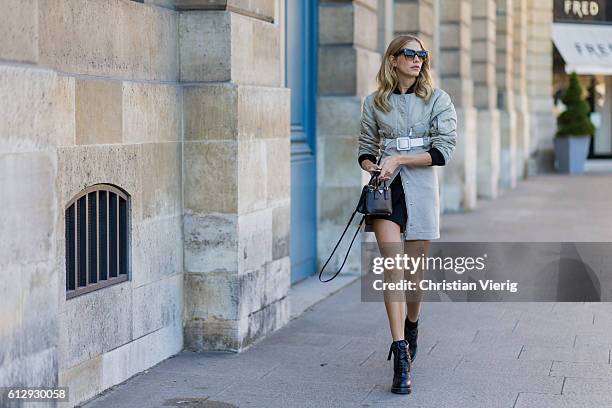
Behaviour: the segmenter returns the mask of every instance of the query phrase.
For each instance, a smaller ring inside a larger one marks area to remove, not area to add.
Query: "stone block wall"
[[[274,0],[254,2],[219,2],[184,0],[177,3],[182,9],[179,20],[180,79],[184,85],[183,99],[184,153],[184,181],[185,337],[185,347],[192,350],[242,350],[259,338],[284,325],[289,319],[288,291],[290,284],[289,235],[290,203],[290,91],[282,86],[281,26]]]
[[[57,192],[53,187],[57,178],[57,157],[55,150],[58,140],[74,134],[74,121],[70,121],[71,115],[69,103],[72,93],[69,80],[59,77],[53,71],[3,63],[0,67],[0,93],[4,98],[0,112],[0,204],[3,209],[0,220],[0,309],[0,386],[57,386],[57,367],[61,360],[57,347],[59,274],[56,266],[57,238],[58,232],[56,224],[60,213]],[[2,50],[2,58],[16,58],[22,50],[21,57],[37,59],[37,43],[28,43],[27,49]],[[36,27],[35,15],[19,8],[16,0],[9,12]],[[10,103],[6,99],[10,94]]]
[[[17,282],[1,285],[3,309],[13,311],[0,321],[0,385],[70,386],[72,406],[182,350],[184,344],[191,349],[240,350],[288,321],[290,185],[290,116],[289,91],[283,87],[282,37],[278,4],[275,0],[254,2],[175,0],[148,0],[143,3],[126,0],[9,0],[0,19],[0,92],[12,96],[0,114],[0,183],[4,208],[0,243],[3,282]],[[82,190],[96,183],[113,184],[130,194],[131,263],[129,281],[66,300],[64,214],[66,204]]]
[[[2,310],[12,310],[0,319],[0,386],[68,386],[71,400],[61,406],[75,405],[182,350],[183,343],[182,167],[181,122],[182,91],[178,81],[178,12],[172,8],[123,0],[7,0],[3,7],[0,49],[0,93],[4,99],[0,122],[0,202],[4,208],[0,232]],[[131,197],[131,280],[66,300],[64,217],[65,205],[84,188],[101,182],[124,188]]]
[[[500,154],[499,165],[500,169],[499,188],[502,190],[515,187],[517,178],[516,164],[517,144],[517,117],[514,99],[515,92],[514,87],[514,11],[512,0],[496,0],[497,19],[496,24],[496,62],[497,106],[500,111]]]
[[[540,1],[528,0],[527,4],[528,16],[528,22],[527,43],[530,45],[527,50],[527,65],[526,69],[527,83],[527,91],[530,113],[530,141],[528,149],[528,175],[554,171],[554,149],[553,140],[556,129],[556,119],[553,113],[553,65],[552,27],[553,5],[552,0]]]
[[[458,120],[457,129],[457,143],[453,159],[444,169],[444,179],[442,183],[443,194],[442,205],[444,210],[453,212],[475,209],[477,194],[477,112],[474,106],[474,85],[471,66],[472,44],[471,32],[472,28],[472,2],[461,0],[440,0],[440,60],[439,71],[441,88],[448,92],[456,108]]]
[[[496,198],[498,194],[499,177],[500,141],[500,114],[497,107],[496,68],[496,5],[494,0],[477,0],[472,3],[472,62],[471,67],[474,80],[474,105],[477,111],[477,196],[487,198]]]
[[[527,164],[532,136],[530,133],[531,128],[530,121],[530,111],[527,90],[527,58],[528,48],[533,49],[535,44],[529,44],[527,40],[528,26],[528,17],[527,0],[512,0],[514,32],[513,39],[514,89],[514,100],[516,112],[516,151],[514,156],[515,162],[516,179],[521,180],[527,177]]]
[[[380,65],[378,30],[377,0],[357,1],[322,1],[319,6],[319,48],[317,116],[317,137],[316,142],[318,198],[317,211],[317,238],[318,270],[322,267],[337,241],[354,209],[367,173],[359,168],[357,160],[359,131],[362,101],[364,97],[375,90],[375,77]],[[342,272],[360,273],[360,251],[353,249]],[[341,266],[350,238],[341,245],[327,267],[327,271],[334,271]],[[354,247],[358,249],[359,243],[355,242]],[[351,227],[351,237],[355,230]]]

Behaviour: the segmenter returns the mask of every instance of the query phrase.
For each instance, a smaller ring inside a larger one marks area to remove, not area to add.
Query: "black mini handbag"
[[[327,260],[319,273],[319,280],[322,282],[328,282],[334,279],[341,271],[347,259],[355,239],[365,219],[366,215],[390,215],[392,212],[392,195],[390,189],[385,180],[381,185],[378,180],[377,176],[379,172],[375,172],[372,176],[368,184],[364,185],[357,205],[350,218],[341,236]],[[321,279],[324,270],[330,261],[343,238],[357,212],[363,214],[341,265],[337,272],[329,279],[325,280]],[[376,163],[379,164],[382,157],[382,154]]]
[[[392,209],[391,191],[384,180],[383,185],[379,184],[377,177],[373,176],[369,183],[363,187],[359,202],[356,211],[366,215],[391,215]]]

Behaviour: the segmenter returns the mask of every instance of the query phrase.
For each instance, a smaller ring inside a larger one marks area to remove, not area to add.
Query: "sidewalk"
[[[391,394],[392,364],[385,359],[391,342],[383,303],[360,303],[359,282],[355,282],[307,310],[304,314],[241,354],[183,352],[134,377],[86,404],[87,408],[112,407],[412,407],[514,407],[595,407],[612,406],[612,303],[424,303],[420,320],[419,353],[413,366],[413,393],[406,396]],[[443,234],[445,240],[592,241],[612,241],[612,174],[589,174],[577,177],[553,175],[534,177],[521,183],[498,200],[479,202],[479,209],[471,213],[444,215]]]

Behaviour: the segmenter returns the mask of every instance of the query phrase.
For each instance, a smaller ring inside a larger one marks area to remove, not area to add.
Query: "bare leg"
[[[428,256],[430,241],[428,240],[412,240],[404,242],[404,251],[407,256],[411,258],[420,258]],[[420,289],[416,291],[411,291],[409,295],[406,296],[407,311],[408,319],[412,322],[416,322],[420,316],[421,301],[423,294]],[[419,283],[424,277],[424,265],[421,263],[419,267],[414,274],[410,274],[407,270],[404,278]]]
[[[381,256],[394,258],[398,254],[403,255],[402,239],[399,225],[391,221],[383,219],[374,219],[372,224],[380,251]],[[393,341],[404,340],[404,322],[406,314],[405,307],[405,298],[402,292],[402,299],[398,301],[398,293],[389,294],[387,290],[384,293],[384,299]],[[393,270],[386,270],[384,274],[384,282],[397,282],[403,279],[403,269],[395,269]]]

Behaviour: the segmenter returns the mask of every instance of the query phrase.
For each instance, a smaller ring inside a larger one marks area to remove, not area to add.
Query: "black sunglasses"
[[[425,50],[415,50],[411,49],[405,48],[401,50],[400,51],[397,55],[403,54],[405,56],[414,59],[415,55],[419,57],[420,59],[424,59],[428,58],[429,53]]]

